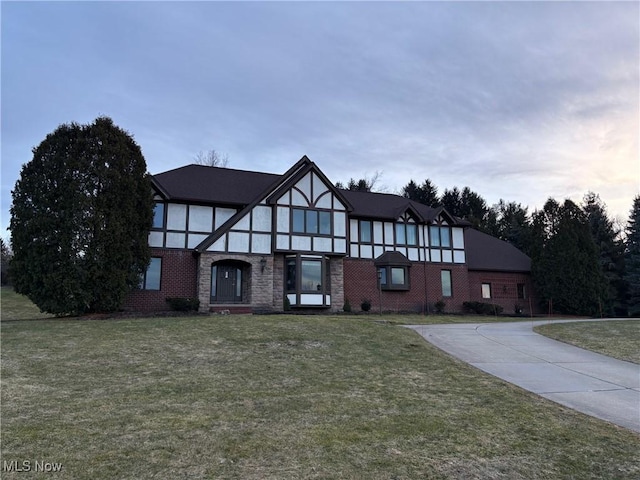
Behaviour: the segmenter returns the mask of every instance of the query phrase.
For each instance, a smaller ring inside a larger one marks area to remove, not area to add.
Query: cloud
[[[30,160],[30,150],[60,123],[72,121],[90,122],[99,114],[111,115],[116,123],[131,132],[141,146],[152,173],[189,163],[198,151],[213,148],[229,155],[232,167],[281,172],[306,153],[336,182],[380,171],[391,190],[398,190],[409,181],[430,178],[441,188],[469,186],[492,202],[501,198],[539,206],[551,195],[571,195],[597,189],[610,208],[630,202],[638,183],[639,5],[632,2],[299,2],[218,2],[12,3],[3,4],[2,107],[2,200],[4,213],[21,163]]]

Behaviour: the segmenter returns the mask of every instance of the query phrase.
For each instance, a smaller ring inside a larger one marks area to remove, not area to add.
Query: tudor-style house
[[[190,165],[155,175],[152,180],[156,204],[153,227],[148,236],[153,258],[138,290],[130,294],[125,307],[134,310],[168,310],[167,297],[199,298],[201,311],[259,312],[292,309],[341,311],[347,300],[356,312],[364,299],[369,300],[373,310],[426,312],[438,301],[444,301],[446,311],[461,311],[464,301],[479,301],[501,305],[507,313],[513,313],[517,306],[526,312],[535,304],[531,299],[530,259],[512,245],[472,229],[468,222],[454,217],[441,207],[432,208],[396,195],[338,190],[316,165],[305,156],[282,175],[196,165]]]

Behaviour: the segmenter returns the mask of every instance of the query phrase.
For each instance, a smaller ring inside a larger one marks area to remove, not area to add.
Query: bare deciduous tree
[[[206,152],[200,150],[195,157],[195,164],[213,167],[220,167],[224,168],[228,167],[229,161],[228,154],[222,154],[218,153],[214,148]]]

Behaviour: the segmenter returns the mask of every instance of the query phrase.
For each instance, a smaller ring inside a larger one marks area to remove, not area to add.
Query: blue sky
[[[501,198],[539,209],[549,197],[579,201],[587,191],[598,192],[611,214],[626,221],[634,196],[640,193],[639,127],[640,15],[638,2],[183,2],[2,2],[1,139],[1,236],[8,238],[10,194],[23,164],[31,160],[31,150],[61,123],[88,123],[100,115],[110,116],[116,124],[130,132],[142,149],[151,174],[192,163],[197,152],[212,149],[228,155],[230,168],[282,173],[306,153],[335,182],[381,173],[378,185],[396,193],[412,179],[419,183],[428,178],[443,192],[445,188],[468,186],[493,204]]]

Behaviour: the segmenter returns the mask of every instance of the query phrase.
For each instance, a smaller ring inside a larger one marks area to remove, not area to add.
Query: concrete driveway
[[[619,360],[553,340],[533,332],[532,328],[537,325],[564,321],[543,320],[506,323],[426,325],[409,326],[438,348],[486,372],[565,406],[635,431],[640,432],[640,366],[632,363]]]

